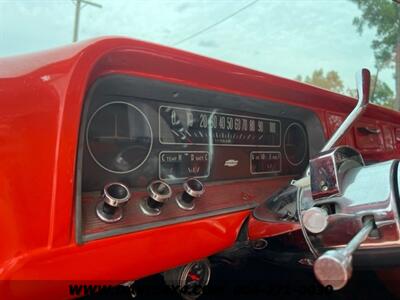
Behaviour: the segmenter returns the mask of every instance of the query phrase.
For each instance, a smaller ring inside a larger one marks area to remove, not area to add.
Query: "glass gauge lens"
[[[195,299],[199,297],[202,293],[204,287],[207,286],[210,278],[210,274],[211,270],[208,261],[200,261],[188,265],[184,268],[179,280],[180,284],[180,292],[181,296],[185,299]]]
[[[210,111],[206,111],[189,108],[161,106],[160,111],[160,142],[164,144],[209,145],[209,144],[239,146],[266,146],[279,147],[281,143],[280,137],[281,124],[279,120],[263,118],[247,115],[239,115]]]
[[[306,134],[304,130],[300,125],[296,123],[292,123],[286,130],[284,138],[284,150],[286,158],[291,165],[295,166],[299,165],[303,162],[306,157],[307,151],[307,139]]]
[[[96,163],[105,170],[115,173],[127,173],[138,169],[147,159],[150,153],[152,146],[152,132],[150,124],[145,114],[134,105],[124,102],[111,102],[102,106],[93,113],[88,123],[86,137],[88,150]]]

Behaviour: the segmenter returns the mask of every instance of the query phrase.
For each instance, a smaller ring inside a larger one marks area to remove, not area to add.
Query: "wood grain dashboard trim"
[[[174,198],[182,192],[181,186],[177,185],[173,187],[173,195],[164,206],[161,215],[157,216],[147,216],[142,213],[139,207],[139,203],[143,198],[147,197],[147,193],[143,190],[137,191],[132,190],[132,198],[124,207],[124,216],[121,221],[114,223],[104,223],[96,216],[96,206],[100,199],[100,193],[86,193],[82,195],[82,206],[83,232],[82,241],[86,242],[89,241],[117,235],[135,232],[204,218],[236,212],[251,209],[256,206],[289,182],[292,176],[284,176],[269,179],[255,180],[248,180],[245,185],[241,184],[237,186],[237,181],[227,182],[217,184],[215,183],[205,184],[206,191],[203,197],[197,200],[195,210],[187,211],[178,208]]]

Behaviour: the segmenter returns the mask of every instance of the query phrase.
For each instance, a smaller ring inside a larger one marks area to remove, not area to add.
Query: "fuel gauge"
[[[288,162],[293,166],[297,166],[301,164],[305,159],[307,155],[307,137],[305,131],[301,125],[297,123],[291,123],[286,130],[284,137],[284,153]]]

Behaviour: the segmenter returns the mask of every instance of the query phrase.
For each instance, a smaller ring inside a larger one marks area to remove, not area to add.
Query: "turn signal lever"
[[[353,238],[344,249],[330,250],[325,253],[316,260],[313,267],[314,269],[314,273],[319,282],[325,287],[330,286],[335,290],[343,288],[351,277],[352,273],[352,264],[353,254],[361,244],[366,239],[373,229],[373,221],[369,220],[364,226]]]

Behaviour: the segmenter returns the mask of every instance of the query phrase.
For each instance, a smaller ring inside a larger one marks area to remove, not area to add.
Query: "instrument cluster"
[[[278,103],[189,87],[142,78],[120,75],[110,75],[96,80],[87,94],[83,114],[78,154],[77,221],[77,240],[84,241],[217,215],[252,209],[269,194],[274,192],[289,180],[302,174],[312,153],[311,145],[318,147],[322,134],[320,125],[311,111]],[[239,191],[235,182],[247,182]]]
[[[101,177],[106,181],[123,177],[128,183],[140,188],[148,184],[141,178],[147,173],[149,179],[159,179],[171,183],[178,183],[188,178],[201,178],[205,181],[215,181],[276,176],[300,173],[308,159],[308,141],[306,131],[301,123],[285,118],[278,118],[268,115],[237,111],[230,109],[202,107],[195,105],[174,103],[173,105],[159,101],[139,99],[135,97],[124,97],[112,96],[109,101],[95,108],[88,118],[85,137],[87,154],[84,158],[84,186],[95,190],[104,185],[104,182],[93,182]]]

